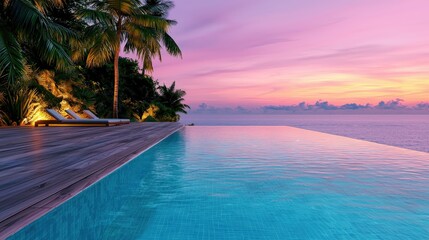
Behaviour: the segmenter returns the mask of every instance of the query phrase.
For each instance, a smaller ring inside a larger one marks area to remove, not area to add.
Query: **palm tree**
[[[25,55],[25,47],[32,47],[41,60],[51,65],[53,65],[58,69],[64,70],[73,64],[67,52],[62,45],[71,38],[75,36],[73,32],[65,27],[50,20],[45,13],[51,7],[58,7],[62,6],[63,0],[3,0],[0,4],[0,78],[5,80],[10,84],[22,78],[25,73],[25,66],[26,62]]]
[[[159,38],[161,39],[151,39],[152,41],[156,41],[152,44],[145,44],[144,48],[143,48],[138,51],[138,55],[141,60],[143,64],[142,71],[142,76],[144,77],[146,72],[153,72],[153,65],[152,58],[158,57],[160,61],[162,61],[160,41],[170,42],[168,45],[178,49],[174,51],[180,51],[177,45],[172,38],[167,32],[161,32]],[[174,7],[174,3],[172,1],[164,0],[146,0],[146,4],[144,5],[144,9],[153,16],[161,17],[166,18],[170,9]],[[169,20],[170,25],[177,25],[177,21]]]
[[[160,49],[161,42],[165,46],[168,53],[174,56],[181,56],[181,52],[179,48],[172,38],[166,34],[174,21],[169,20],[162,16],[155,16],[149,11],[147,6],[138,0],[108,0],[98,1],[94,0],[87,9],[79,10],[79,16],[86,19],[89,24],[87,35],[91,42],[92,46],[88,54],[86,64],[89,66],[99,66],[110,60],[114,56],[114,83],[113,106],[113,117],[118,118],[118,99],[119,77],[119,56],[121,48],[121,43],[124,43],[124,50],[127,52],[135,51],[140,57],[145,52]]]
[[[168,87],[164,84],[165,85],[159,87],[159,102],[166,107],[170,109],[176,113],[187,113],[186,109],[190,109],[191,108],[187,105],[183,103],[186,92],[183,90],[179,89],[175,89],[175,82],[173,82],[170,87]]]

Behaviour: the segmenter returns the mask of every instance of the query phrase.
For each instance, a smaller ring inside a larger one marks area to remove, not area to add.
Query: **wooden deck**
[[[5,238],[79,192],[93,183],[172,133],[182,128],[180,123],[133,123],[127,125],[112,127],[76,127],[0,128],[0,239]]]

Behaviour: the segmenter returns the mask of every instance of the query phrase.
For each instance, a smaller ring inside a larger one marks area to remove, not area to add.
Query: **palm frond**
[[[156,0],[146,0],[146,2],[142,8],[144,11],[152,15],[157,16],[165,17],[168,15],[168,11],[172,8],[174,7],[174,3],[172,1]]]
[[[161,17],[148,15],[146,14],[141,14],[133,16],[130,19],[131,22],[142,27],[145,27],[157,29],[167,31],[170,25],[169,24],[167,20]]]
[[[107,0],[107,4],[109,9],[112,10],[118,14],[128,16],[134,15],[138,14],[139,8],[141,4],[138,0]]]
[[[53,65],[58,69],[61,70],[68,70],[73,64],[73,63],[68,53],[67,53],[62,45],[56,41],[52,39],[44,39],[46,40],[42,41],[37,45],[38,47],[37,51],[41,59],[45,60],[48,64]]]
[[[126,33],[126,34],[135,39],[144,42],[148,40],[149,39],[158,39],[160,36],[160,31],[154,28],[142,26],[133,22],[129,21],[128,21],[124,23],[124,28],[123,28]]]
[[[115,49],[117,45],[116,32],[109,28],[105,28],[94,26],[88,31],[86,35],[92,39],[92,46],[88,54],[87,60],[86,62],[87,66],[100,66],[112,58]]]
[[[45,13],[46,13],[46,10],[50,8],[55,7],[59,8],[64,6],[64,0],[33,0],[33,2],[36,7],[40,12]]]
[[[106,26],[111,26],[115,25],[115,21],[113,17],[110,13],[103,11],[102,11],[95,9],[81,8],[83,9],[79,9],[76,13],[76,17],[77,15],[78,19],[82,19],[86,21],[89,21],[94,24],[102,24]]]
[[[165,46],[168,53],[174,56],[178,56],[182,57],[182,53],[178,45],[174,40],[168,33],[164,33],[163,36],[162,40],[164,45]]]
[[[166,19],[166,20],[170,26],[177,25],[177,21],[176,20]]]
[[[71,55],[71,60],[76,62],[84,59],[86,52],[87,54],[87,48],[85,47],[89,45],[89,41],[87,39],[79,38],[72,38],[69,40]]]
[[[153,72],[154,68],[153,67],[152,57],[149,53],[145,53],[147,54],[144,54],[142,58],[143,62],[143,69],[147,70],[149,73]],[[161,56],[160,54],[159,56]]]
[[[39,36],[37,35],[53,36],[57,37],[57,41],[61,41],[71,36],[75,36],[75,33],[71,30],[65,27],[50,20],[45,16],[28,0],[10,0],[7,10],[10,14],[11,19],[17,29],[20,29],[25,32],[30,36]]]
[[[25,69],[24,66],[24,58],[22,54],[21,48],[19,44],[16,39],[11,32],[6,26],[0,24],[0,73],[6,75],[9,83],[11,83],[17,79],[21,78],[24,74]]]

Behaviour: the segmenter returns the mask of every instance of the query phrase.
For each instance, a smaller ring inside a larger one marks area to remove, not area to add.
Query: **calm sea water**
[[[291,126],[333,134],[395,146],[421,151],[429,152],[429,115],[261,115],[246,114],[242,115],[234,114],[227,115],[217,114],[191,114],[182,116],[182,123],[192,123],[202,126]]]
[[[366,239],[408,240],[429,239],[429,154],[337,136],[289,127],[189,127],[173,135],[14,235],[11,239],[62,239],[235,239],[301,239]]]

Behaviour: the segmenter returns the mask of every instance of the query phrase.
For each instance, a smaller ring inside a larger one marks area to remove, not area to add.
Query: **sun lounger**
[[[79,119],[77,120],[84,119],[82,118],[76,113],[72,110],[70,109],[66,109],[68,110],[65,110],[68,115],[70,116],[74,119]]]
[[[52,116],[55,120],[39,120],[35,122],[35,126],[38,127],[39,125],[50,126],[109,126],[122,124],[118,121],[111,121],[99,119],[100,120],[92,119],[68,119],[64,118],[61,114],[56,111],[52,109],[46,109],[47,113]]]
[[[98,118],[94,113],[89,110],[84,110],[83,112],[89,117],[92,119],[101,120],[118,120],[125,124],[128,123],[130,123],[130,119],[110,119]]]
[[[102,118],[104,119],[96,118],[89,118],[91,119],[86,118],[82,118],[76,113],[72,110],[71,109],[67,109],[66,112],[69,116],[70,115],[72,118],[82,120],[102,120],[117,123],[121,124],[130,123],[130,121],[129,119],[125,119],[107,118]],[[127,120],[128,120],[128,122],[124,121]]]

